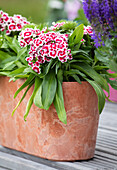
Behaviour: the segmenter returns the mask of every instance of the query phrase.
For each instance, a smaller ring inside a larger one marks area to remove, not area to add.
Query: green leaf
[[[37,77],[35,79],[35,86],[32,94],[29,100],[28,101],[26,108],[26,111],[24,117],[25,122],[28,115],[30,110],[33,103],[34,98],[38,89],[38,87],[40,83],[40,79],[41,78]]]
[[[9,74],[11,76],[16,76],[20,74],[24,71],[25,67],[21,67],[21,68],[16,69]]]
[[[20,91],[30,84],[32,80],[33,80],[35,76],[32,74],[30,74],[30,75],[25,82],[15,93],[14,98],[16,98],[16,97]]]
[[[77,51],[73,51],[71,52],[73,56],[74,59],[77,59],[75,58],[79,59],[83,59],[91,61],[93,61],[93,59],[88,56],[90,55],[86,52],[80,49]],[[71,59],[71,61],[72,61],[72,60]]]
[[[58,73],[58,69],[61,67],[61,63],[59,62],[57,62],[55,69],[55,73],[57,74]]]
[[[62,89],[62,85],[60,81],[58,80],[57,88],[54,100],[54,102],[53,102],[57,112],[59,120],[63,122],[65,124],[67,124],[67,118],[65,109],[64,104],[63,93]]]
[[[109,92],[109,87],[106,80],[91,67],[91,66],[86,63],[79,63],[81,64],[73,65],[72,66],[73,68],[77,68],[79,70],[83,72],[87,75],[89,76],[97,82],[105,91]]]
[[[12,70],[16,65],[15,66],[14,61],[12,61],[10,62],[5,64],[3,68],[3,70]]]
[[[18,79],[25,79],[23,78],[27,79],[29,76],[30,75],[22,74],[18,74],[20,75],[16,75],[14,78],[17,80]]]
[[[48,74],[49,70],[53,68],[50,67],[53,66],[55,64],[55,60],[53,59],[46,65],[47,66],[43,68],[43,73],[40,74],[41,79],[42,78],[47,74]]]
[[[7,53],[9,52],[0,51],[0,60],[4,60],[10,57],[12,57]]]
[[[75,80],[76,81],[81,84],[81,82],[78,76],[74,74],[71,75]]]
[[[34,82],[31,82],[25,92],[20,100],[16,106],[12,113],[12,117],[13,116],[16,110],[21,103],[25,97],[29,89],[30,89]]]
[[[8,58],[7,58],[0,62],[0,68],[4,68],[5,66],[5,64],[12,62],[10,61],[15,61],[16,57],[10,57]]]
[[[103,62],[104,63],[108,63],[109,61],[109,59],[107,55],[104,54],[106,53],[103,53],[100,49],[96,49],[95,51],[95,55],[98,60]]]
[[[5,36],[6,37],[8,46],[17,54],[21,48],[17,40],[16,39],[15,35],[13,39],[9,38],[11,37]]]
[[[9,70],[8,72],[1,72],[0,70],[0,76],[9,76],[9,72],[10,74]]]
[[[77,25],[77,23],[72,21],[68,21],[66,22],[66,20],[64,20],[60,22],[65,22],[65,24],[64,24],[61,26],[62,30],[74,30]]]
[[[77,23],[82,23],[87,26],[88,24],[89,26],[89,23],[84,13],[84,11],[81,7],[78,11],[78,18],[75,18],[75,21],[79,22]]]
[[[106,73],[109,77],[110,78],[117,78],[117,73],[112,73],[106,72]]]
[[[97,65],[93,67],[96,71],[103,70],[104,69],[108,69],[108,67],[107,66],[103,66]]]
[[[110,63],[110,65],[109,65],[111,70],[117,73],[117,64],[113,59]]]
[[[59,69],[57,74],[57,78],[62,84],[63,80],[63,70],[61,69]]]
[[[19,61],[17,60],[13,62],[15,63],[13,64],[17,64],[15,65],[20,68],[25,66]]]
[[[18,51],[17,59],[20,59],[20,57],[26,53],[27,49],[27,47],[25,47],[21,49]],[[24,57],[25,56],[23,56],[23,57]]]
[[[86,79],[91,85],[94,89],[98,97],[98,105],[99,113],[101,113],[104,107],[105,103],[105,95],[101,87],[94,81],[87,79]]]
[[[111,86],[113,88],[116,90],[117,90],[117,80],[111,80],[107,77],[109,76],[106,76],[107,81]]]
[[[82,24],[77,27],[76,28],[72,34],[69,38],[69,43],[71,47],[72,47],[78,44],[77,50],[79,46],[80,48],[81,42],[82,37],[83,38],[84,29],[84,25]]]
[[[87,76],[78,70],[76,69],[71,69],[68,71],[64,71],[64,75],[70,74],[68,75],[74,74],[78,74],[83,77],[85,77]]]
[[[46,70],[46,75],[48,73],[51,67],[51,66],[56,62],[52,59],[49,63]]]
[[[57,84],[55,74],[53,70],[51,70],[44,78],[42,86],[42,102],[45,110],[48,110],[53,101],[55,95],[56,89]]]
[[[42,102],[42,80],[40,78],[40,81],[38,89],[34,98],[34,104],[38,107],[42,109],[44,108]]]
[[[12,43],[13,38],[12,38],[9,36],[5,35],[5,39],[6,38],[8,42]]]
[[[31,70],[33,69],[29,67],[25,69],[24,72],[25,74],[32,73],[32,74],[37,76],[40,77],[40,74],[37,73],[33,70]]]
[[[12,43],[12,44],[16,50],[18,54],[19,52],[21,49],[21,48],[18,41],[16,36],[14,36]]]

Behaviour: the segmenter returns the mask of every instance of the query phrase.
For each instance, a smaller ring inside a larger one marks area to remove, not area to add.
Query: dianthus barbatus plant
[[[93,40],[94,38],[95,46],[98,47],[105,44],[104,43],[104,42],[106,38],[112,38],[112,37],[117,35],[117,0],[83,0],[83,6],[84,12],[86,16],[91,24],[94,30],[92,36]]]
[[[111,76],[114,80],[117,76],[116,72],[115,74],[108,73],[109,66],[110,60],[102,56],[95,55],[96,50],[97,50],[91,37],[92,35],[92,27],[70,21],[59,21],[56,23],[53,22],[51,26],[47,24],[42,24],[36,25],[33,23],[29,24],[25,18],[23,21],[21,16],[16,17],[9,21],[8,15],[1,11],[0,20],[2,29],[0,29],[0,76],[5,76],[10,77],[10,81],[15,81],[18,79],[26,79],[23,85],[15,92],[14,99],[22,91],[23,95],[14,109],[11,115],[13,115],[16,110],[24,99],[29,89],[34,85],[34,89],[29,99],[27,104],[26,109],[24,116],[24,120],[26,121],[28,115],[31,107],[33,103],[38,107],[45,110],[49,109],[52,103],[53,103],[60,121],[67,125],[67,119],[66,110],[64,106],[64,99],[62,87],[63,82],[77,82],[82,84],[82,81],[86,81],[90,83],[93,88],[94,88],[98,98],[98,103],[99,113],[101,113],[104,106],[106,97],[103,90],[105,90],[109,95],[109,88],[108,83],[114,87],[117,91],[117,80],[110,81]],[[21,28],[19,31],[18,25],[21,20]],[[8,35],[8,31],[11,30]]]

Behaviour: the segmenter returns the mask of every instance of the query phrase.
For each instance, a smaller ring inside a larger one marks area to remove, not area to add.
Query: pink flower
[[[22,28],[22,25],[20,24],[15,25],[17,26],[17,30],[19,30],[19,32]]]
[[[25,43],[29,45],[33,40],[32,38],[28,37],[29,38],[24,38],[24,41],[27,42]]]
[[[38,62],[42,64],[43,63],[45,62],[44,57],[43,59],[41,55],[39,55],[38,58]]]
[[[31,47],[31,51],[36,51],[37,48],[33,45]]]
[[[16,31],[16,25],[14,24],[10,24],[8,27],[9,30],[12,31]]]
[[[44,52],[44,54],[48,54],[49,53],[49,49],[48,45],[44,45],[41,50],[45,51]]]
[[[72,54],[69,54],[68,58],[71,60],[73,59]]]
[[[33,66],[32,69],[39,74],[40,72],[40,71],[39,67],[35,66]]]
[[[53,58],[56,58],[57,52],[56,50],[50,50],[49,52],[49,56]]]
[[[28,31],[26,32],[24,32],[24,37],[28,37],[32,35],[32,32]]]
[[[86,26],[88,27],[84,26],[84,34],[89,34],[89,35],[93,34],[92,27],[90,26]]]
[[[66,53],[66,49],[62,50],[58,50],[58,56],[60,56],[60,57],[65,55]]]
[[[64,42],[62,43],[57,45],[57,48],[61,49],[65,48],[65,43]]]
[[[6,35],[9,35],[11,32],[8,30],[6,30]]]
[[[33,57],[29,56],[31,57],[27,57],[26,60],[26,61],[31,62],[33,59]]]
[[[63,43],[63,39],[61,38],[57,38],[54,40],[58,43]]]
[[[50,48],[55,50],[57,47],[56,43],[51,43],[50,46]]]
[[[33,39],[35,40],[33,41],[36,46],[39,47],[37,46],[42,46],[43,45],[43,41],[38,38],[37,39]]]

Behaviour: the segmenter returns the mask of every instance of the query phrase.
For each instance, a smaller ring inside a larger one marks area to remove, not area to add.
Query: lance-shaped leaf
[[[91,77],[91,78],[95,80],[95,82],[97,82],[105,91],[109,92],[109,87],[106,80],[99,74],[89,65],[86,63],[79,63],[81,64],[73,65],[72,66],[72,67],[77,69],[83,72],[87,75]]]
[[[40,80],[40,83],[38,89],[34,98],[34,104],[38,107],[42,109],[44,108],[42,102],[42,80]]]
[[[7,53],[9,52],[0,51],[0,61],[4,60],[10,57],[12,57]]]
[[[80,48],[81,40],[83,37],[84,29],[84,25],[82,24],[77,27],[76,28],[72,34],[69,39],[70,46],[72,47],[78,44],[77,50],[79,46]]]
[[[35,76],[32,74],[30,74],[30,75],[25,82],[15,93],[14,98],[16,98],[16,97],[20,91],[30,84],[30,83],[34,78]]]
[[[24,117],[25,122],[28,115],[34,100],[34,98],[38,89],[38,88],[40,85],[41,81],[39,77],[36,77],[35,80],[35,84],[33,92],[29,100],[28,101],[26,108],[26,111]]]
[[[10,77],[13,76],[11,77],[16,76],[20,74],[23,73],[23,72],[26,67],[22,67],[20,68],[19,68],[13,71],[9,74]]]
[[[58,116],[58,117],[60,120],[61,121],[65,124],[67,124],[67,118],[65,109],[64,104],[63,93],[62,89],[62,85],[60,81],[58,80],[57,88],[54,100],[54,102],[53,102],[57,112]]]
[[[16,106],[12,113],[12,117],[13,116],[16,110],[19,106],[25,97],[29,89],[30,89],[34,82],[32,81],[27,88],[25,92],[20,100]]]
[[[99,113],[101,113],[104,107],[105,103],[105,95],[101,87],[94,81],[87,79],[86,79],[91,85],[94,89],[98,97],[98,105]]]
[[[18,51],[17,57],[17,60],[26,53],[27,49],[27,47],[25,47],[21,49]]]
[[[55,94],[56,90],[57,83],[56,80],[55,74],[53,70],[51,70],[44,78],[42,86],[42,103],[44,107],[45,110],[48,110],[54,99]]]

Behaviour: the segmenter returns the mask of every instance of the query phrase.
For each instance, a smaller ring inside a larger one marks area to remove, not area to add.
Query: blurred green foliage
[[[10,15],[19,14],[27,18],[32,22],[36,23],[37,24],[41,22],[42,23],[46,21],[47,21],[48,13],[48,0],[0,0],[0,9],[1,9],[5,12],[6,12]]]
[[[84,10],[82,8],[78,10],[78,17],[74,19],[76,20],[73,21],[77,21],[80,25],[81,24],[83,23],[85,26],[90,25],[90,24],[87,19],[84,13]]]

